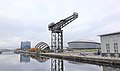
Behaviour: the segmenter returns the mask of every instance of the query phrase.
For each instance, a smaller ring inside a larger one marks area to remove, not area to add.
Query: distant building
[[[100,43],[96,42],[88,41],[70,41],[72,42],[68,42],[68,44],[69,48],[74,49],[100,49]]]
[[[21,42],[21,50],[26,50],[31,48],[31,42],[27,41],[23,42]]]
[[[120,32],[115,32],[117,33],[112,33],[108,34],[100,35],[101,41],[101,46],[102,56],[109,56],[116,57],[120,56]]]

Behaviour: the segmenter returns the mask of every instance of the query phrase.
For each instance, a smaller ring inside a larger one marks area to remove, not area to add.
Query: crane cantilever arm
[[[73,15],[70,16],[64,19],[63,19],[56,23],[52,23],[48,25],[49,30],[60,30],[71,22],[77,18],[78,18],[78,13],[74,12]]]
[[[61,23],[61,28],[65,27],[67,25],[73,21],[77,18],[78,18],[78,13],[74,12],[72,16],[69,17],[64,20],[65,21],[62,25]]]

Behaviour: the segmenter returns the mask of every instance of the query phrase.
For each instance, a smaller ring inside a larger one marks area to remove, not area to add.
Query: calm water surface
[[[52,68],[52,60],[54,61],[53,64],[56,60],[56,62],[59,62],[59,60],[52,59],[48,58],[43,58],[45,57],[31,55],[17,54],[11,54],[7,53],[9,54],[1,54],[0,57],[0,71],[55,71],[55,68],[56,70],[57,71],[59,71],[57,68],[57,67],[59,64],[60,63],[56,63],[56,68],[54,66]],[[68,61],[63,60],[63,61],[61,59],[60,62],[64,62],[62,63],[64,64],[59,67],[63,68],[62,67],[64,68],[60,70],[61,71],[120,71],[120,69],[118,68],[116,68],[101,66],[89,64],[80,63],[76,62]]]

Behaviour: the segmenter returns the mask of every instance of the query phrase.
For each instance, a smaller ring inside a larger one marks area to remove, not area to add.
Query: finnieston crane
[[[78,18],[78,13],[74,12],[73,15],[70,16],[66,18],[59,21],[60,22],[54,23],[54,22],[48,25],[48,28],[51,32],[51,50],[53,50],[55,52],[63,52],[63,32],[62,28],[64,27],[73,21],[77,18]]]

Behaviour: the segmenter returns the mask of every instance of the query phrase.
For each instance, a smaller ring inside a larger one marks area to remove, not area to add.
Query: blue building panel
[[[31,42],[27,41],[25,42],[21,42],[21,50],[26,50],[31,48]]]

